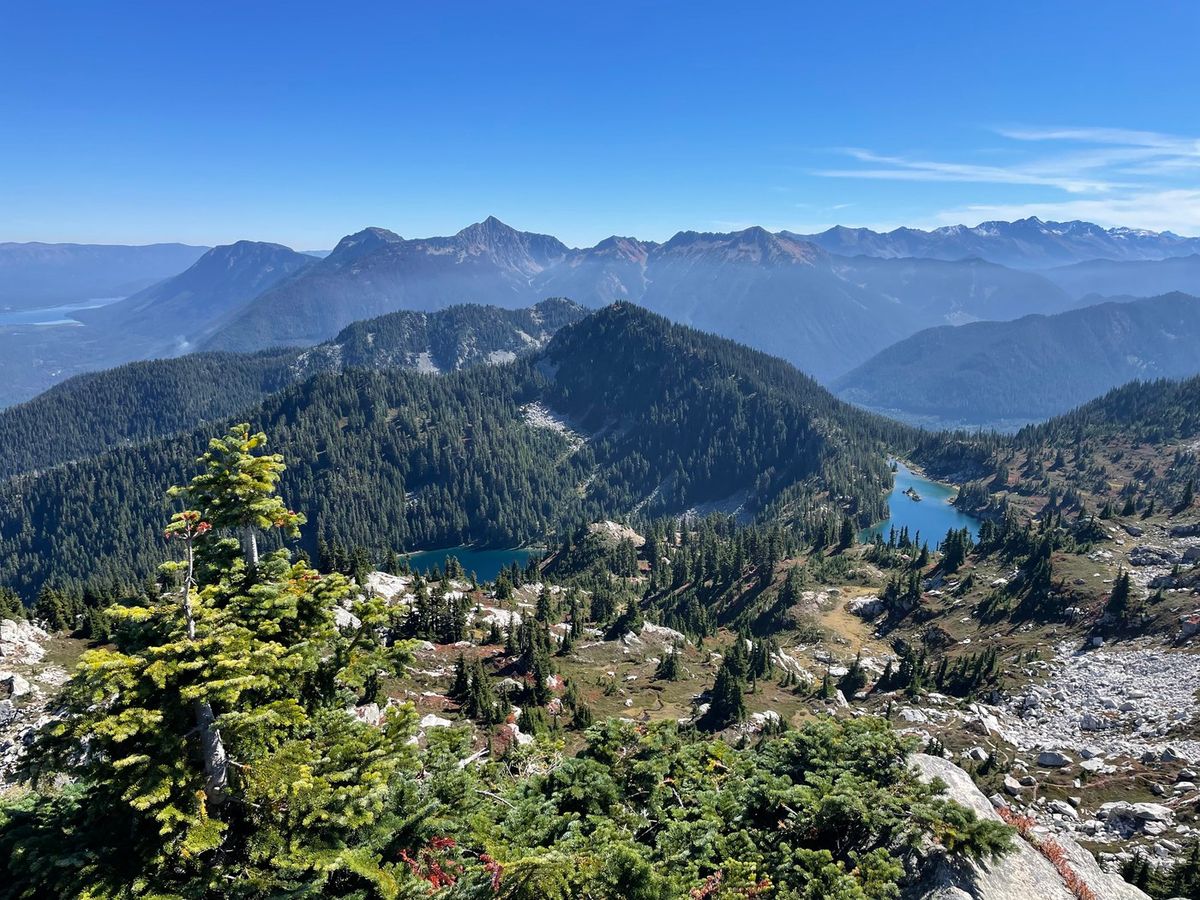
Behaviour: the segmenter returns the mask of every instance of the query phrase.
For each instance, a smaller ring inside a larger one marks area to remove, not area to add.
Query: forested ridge
[[[248,407],[291,383],[294,350],[250,354],[202,353],[170,359],[135,362],[99,372],[76,376],[27,402],[0,411],[0,479],[103,452],[108,449],[190,429],[203,421],[219,418]]]
[[[918,433],[843,404],[787,364],[730,342],[683,328],[628,304],[608,308],[565,330],[539,356],[435,377],[409,371],[355,371],[321,374],[236,416],[268,430],[295,464],[284,477],[284,492],[308,512],[302,544],[312,552],[319,537],[382,551],[474,543],[498,547],[530,542],[596,518],[626,514],[663,515],[737,496],[746,516],[763,513],[799,520],[845,515],[862,524],[882,514],[890,475],[884,461],[886,450],[917,441]],[[163,555],[156,523],[166,512],[161,493],[182,477],[219,424],[8,480],[0,489],[0,580],[30,596],[48,579],[129,578],[150,574]],[[531,427],[523,409],[535,401],[565,415],[591,439],[580,442],[552,428]]]
[[[528,309],[509,310],[467,304],[432,313],[401,311],[350,325],[333,340],[308,350],[282,349],[250,353],[204,353],[133,363],[100,372],[77,376],[25,403],[0,412],[0,479],[93,455],[118,447],[191,430],[205,421],[221,419],[248,408],[294,383],[317,374],[354,368],[375,369],[433,366],[445,372],[536,349],[563,325],[579,320],[586,312],[571,301],[551,298]]]
[[[1200,376],[1180,380],[1164,379],[1132,382],[1114,389],[1070,412],[1038,425],[1032,425],[1019,432],[1016,439],[1018,443],[1072,442],[1081,436],[1092,438],[1118,436],[1154,443],[1200,435]]]
[[[895,344],[832,384],[839,396],[868,407],[938,421],[985,425],[1003,422],[1027,423],[1063,413],[1131,380],[1190,376],[1200,370],[1200,298],[1178,293],[1139,299],[1129,297],[1050,315],[1030,315],[1011,321],[978,321],[956,327],[945,326],[923,330]]]

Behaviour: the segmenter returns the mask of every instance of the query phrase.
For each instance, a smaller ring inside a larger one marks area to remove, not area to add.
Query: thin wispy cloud
[[[1071,193],[1109,190],[1112,184],[1104,180],[1081,178],[1076,171],[1055,171],[1056,167],[1040,165],[999,166],[932,160],[925,160],[883,155],[857,148],[847,148],[844,153],[859,162],[872,165],[862,167],[818,170],[816,174],[827,177],[884,179],[895,180],[1037,185],[1055,187]]]
[[[1001,148],[1012,161],[1002,165],[955,159],[882,153],[860,148],[845,148],[838,152],[854,164],[818,170],[813,174],[833,178],[1023,186],[1046,189],[1046,198],[1024,203],[973,202],[934,213],[931,221],[940,224],[967,222],[974,218],[1018,218],[1030,215],[1058,219],[1086,219],[1104,225],[1126,224],[1159,230],[1200,231],[1200,138],[1149,131],[1104,127],[1021,127],[994,128],[993,133],[1007,143]]]

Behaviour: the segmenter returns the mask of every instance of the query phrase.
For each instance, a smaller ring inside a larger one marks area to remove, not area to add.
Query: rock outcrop
[[[5,619],[0,622],[0,793],[7,786],[32,741],[35,731],[51,719],[47,708],[68,674],[60,665],[46,662],[46,643],[51,637],[33,622]]]
[[[1012,850],[998,860],[983,862],[951,859],[943,855],[933,856],[914,884],[909,885],[904,894],[905,900],[1013,900],[1017,898],[1044,900],[1077,900],[1077,896],[1065,883],[1062,875],[1041,852],[1020,836],[1014,836]],[[980,817],[1000,821],[998,813],[965,771],[947,760],[925,754],[915,754],[912,761],[922,780],[938,779],[946,785],[945,793],[951,799],[971,809]],[[1069,838],[1060,836],[1056,840],[1064,852],[1069,866],[1097,897],[1106,900],[1150,900],[1148,895],[1116,876],[1103,872],[1093,856]]]

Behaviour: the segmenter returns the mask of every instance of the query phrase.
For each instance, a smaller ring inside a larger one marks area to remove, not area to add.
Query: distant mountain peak
[[[588,250],[584,252],[593,256],[612,256],[638,262],[645,262],[648,251],[657,245],[650,242],[645,242],[635,238],[614,235],[604,239]]]
[[[295,253],[292,249],[277,243],[248,240],[242,239],[229,244],[214,247],[200,258],[239,255],[254,253],[274,253],[278,252]]]
[[[715,261],[747,263],[800,263],[811,264],[826,255],[816,245],[789,234],[775,234],[760,226],[751,226],[740,231],[729,233],[679,232],[660,248],[666,253],[708,257]]]
[[[520,272],[526,276],[531,276],[560,260],[567,254],[568,248],[553,236],[520,231],[506,224],[494,216],[488,216],[484,221],[468,226],[457,233],[453,239],[467,255],[486,255],[502,265]]]
[[[523,234],[494,216],[489,216],[483,221],[471,224],[462,229],[455,235],[456,239],[469,245],[493,248],[497,246],[519,242]]]
[[[358,259],[387,245],[403,243],[403,237],[382,227],[369,227],[342,238],[325,259],[332,265],[343,265]]]

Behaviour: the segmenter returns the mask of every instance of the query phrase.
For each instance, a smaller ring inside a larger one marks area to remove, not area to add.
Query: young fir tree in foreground
[[[342,576],[323,577],[282,550],[258,557],[256,530],[293,535],[302,518],[285,507],[273,490],[284,465],[278,457],[255,454],[266,439],[241,425],[212,445],[200,461],[206,469],[189,487],[172,492],[192,505],[174,517],[165,534],[182,547],[182,561],[165,566],[161,595],[113,607],[114,645],[86,652],[63,694],[64,715],[41,734],[31,755],[33,783],[42,791],[4,810],[1,826],[8,894],[31,896],[269,896],[336,883],[392,886],[397,877],[378,861],[377,846],[397,813],[400,781],[412,763],[410,709],[393,709],[382,727],[366,725],[346,713],[369,675],[398,665],[398,649],[379,647],[373,634],[391,615],[378,601],[356,601],[353,609],[363,626],[346,636],[334,624],[334,606],[352,595]],[[54,789],[59,775],[72,779],[63,789]]]

